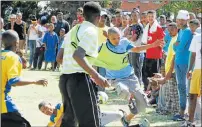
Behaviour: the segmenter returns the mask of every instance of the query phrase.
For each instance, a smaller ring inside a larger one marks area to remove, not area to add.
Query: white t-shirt
[[[195,64],[194,70],[195,69],[201,69],[201,51],[202,53],[201,48],[201,42],[202,44],[201,39],[201,34],[196,34],[193,38],[190,46],[189,51],[194,52],[196,53]]]
[[[37,24],[35,27],[36,29],[35,31],[32,27],[33,27],[33,24],[31,24],[29,28],[30,33],[29,34],[29,40],[37,40],[38,37],[37,32],[36,30],[39,30],[40,25]]]
[[[39,38],[39,36],[36,41],[36,47],[41,47],[43,43],[43,37]]]
[[[200,34],[201,32],[201,26],[196,29],[196,33]]]
[[[89,22],[85,21],[81,24],[81,25],[78,32],[78,38],[80,42],[79,42],[78,46],[82,47],[86,52],[86,54],[92,57],[97,57],[98,55],[98,34],[97,27],[93,24]],[[77,62],[74,60],[73,55],[73,54],[75,50],[74,48],[69,48],[72,46],[71,43],[71,36],[75,36],[76,35],[71,35],[71,29],[70,32],[69,32],[65,35],[63,44],[62,44],[61,48],[64,48],[63,60],[61,73],[64,74],[81,73],[86,73],[83,69],[83,68],[79,66]]]

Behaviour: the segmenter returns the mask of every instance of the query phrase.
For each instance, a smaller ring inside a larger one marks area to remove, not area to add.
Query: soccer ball
[[[100,91],[98,93],[98,98],[99,104],[103,104],[107,103],[108,99],[108,95],[104,92]]]

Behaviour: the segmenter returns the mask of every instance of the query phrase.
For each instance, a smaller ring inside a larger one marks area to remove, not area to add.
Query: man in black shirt
[[[70,29],[70,26],[68,22],[63,19],[63,13],[62,12],[58,12],[57,17],[57,23],[55,25],[54,33],[55,31],[59,37],[61,35],[59,34],[62,27],[63,28],[65,29],[65,34],[66,32],[67,34]],[[57,62],[55,62],[54,68],[55,70],[57,66]],[[57,48],[56,51],[56,55],[58,51],[58,50]]]
[[[68,22],[63,19],[63,13],[62,12],[58,12],[57,17],[57,22],[54,30],[57,34],[59,36],[60,29],[63,28],[64,28],[66,33],[69,31],[70,27]]]

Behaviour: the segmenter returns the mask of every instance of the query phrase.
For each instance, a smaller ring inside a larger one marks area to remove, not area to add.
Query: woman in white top
[[[37,20],[35,16],[33,16],[31,20],[32,23],[29,28],[28,33],[28,40],[30,53],[29,66],[29,68],[31,68],[33,61],[34,54],[36,46],[36,41],[38,37],[38,32],[40,25],[37,24]]]

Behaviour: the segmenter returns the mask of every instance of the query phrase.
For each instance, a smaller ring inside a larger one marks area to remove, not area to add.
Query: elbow
[[[78,55],[76,51],[72,54],[74,55],[71,57],[75,58],[73,59],[77,61],[78,57]]]

